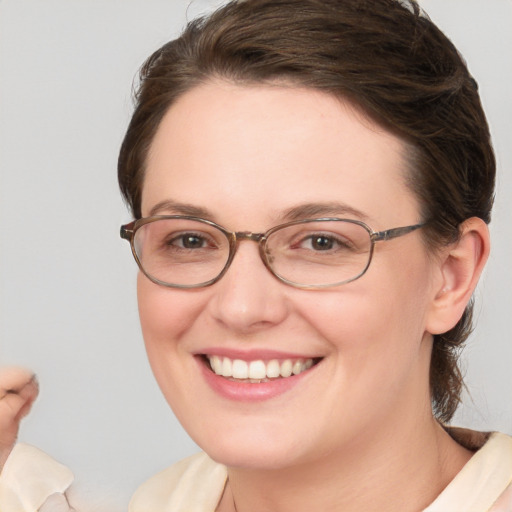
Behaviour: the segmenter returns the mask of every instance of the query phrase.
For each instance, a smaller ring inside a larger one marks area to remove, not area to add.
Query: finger
[[[10,424],[18,424],[21,419],[29,412],[33,403],[37,397],[39,389],[37,380],[33,373],[27,370],[19,368],[8,368],[0,370],[0,428],[9,429]]]
[[[8,394],[19,396],[23,403],[19,409],[17,413],[16,418],[19,420],[28,414],[31,408],[39,393],[39,385],[37,379],[35,375],[33,375],[30,381],[17,391],[12,391]]]
[[[19,420],[17,416],[25,401],[18,395],[14,394],[10,394],[0,401],[0,470],[3,465],[11,450],[15,443],[18,434],[19,424]]]
[[[0,368],[0,399],[9,391],[19,391],[34,379],[34,374],[30,370],[17,367],[9,367],[5,368]]]
[[[31,392],[24,388],[24,394],[19,394],[15,392],[7,392],[1,400],[0,398],[0,429],[6,428],[11,424],[18,424],[22,418],[28,414],[37,395],[37,387],[34,385],[27,385],[26,388],[31,387]]]

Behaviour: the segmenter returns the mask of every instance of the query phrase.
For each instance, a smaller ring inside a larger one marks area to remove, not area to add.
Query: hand
[[[0,472],[16,441],[21,419],[29,413],[30,409],[38,394],[38,384],[35,375],[26,369],[9,367],[0,369]]]

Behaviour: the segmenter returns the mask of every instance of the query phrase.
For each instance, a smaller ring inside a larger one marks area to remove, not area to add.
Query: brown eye
[[[190,250],[207,248],[211,245],[205,237],[198,234],[190,233],[184,233],[177,236],[170,237],[166,243],[167,246],[172,247],[179,249],[190,249]]]
[[[329,250],[333,248],[334,244],[334,243],[333,239],[325,236],[317,236],[311,238],[311,247],[315,250],[323,251],[324,250]]]
[[[203,247],[204,241],[203,239],[198,236],[194,235],[186,235],[181,238],[182,242],[181,242],[184,248],[192,249],[199,248]]]
[[[327,233],[314,233],[304,237],[297,243],[291,244],[299,248],[311,251],[318,252],[337,251],[352,248],[351,244],[345,239],[336,234]]]

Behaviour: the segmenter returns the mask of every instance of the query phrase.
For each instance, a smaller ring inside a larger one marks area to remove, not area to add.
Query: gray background
[[[72,467],[82,488],[97,494],[115,496],[125,508],[130,492],[152,473],[197,450],[172,415],[154,383],[145,356],[138,323],[135,292],[136,268],[126,243],[118,239],[119,224],[131,220],[118,195],[116,180],[116,154],[131,112],[131,82],[139,66],[149,53],[177,34],[186,20],[222,2],[178,0],[0,0],[0,364],[20,364],[35,369],[41,382],[41,397],[22,429],[21,440],[33,443]],[[497,201],[492,226],[493,254],[477,294],[478,326],[463,355],[469,391],[454,423],[481,429],[494,429],[512,433],[512,272],[511,268],[512,132],[512,2],[508,0],[423,0],[422,5],[461,50],[479,84],[491,126],[499,165]]]

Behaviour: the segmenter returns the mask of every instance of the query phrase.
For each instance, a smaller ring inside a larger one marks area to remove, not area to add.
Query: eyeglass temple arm
[[[409,233],[422,227],[426,224],[424,223],[409,226],[394,228],[379,232],[373,232],[372,237],[373,241],[384,241],[399,237]]]
[[[133,229],[135,222],[136,221],[134,221],[130,223],[125,225],[122,225],[120,229],[120,237],[123,239],[130,241],[132,237],[133,233]]]

